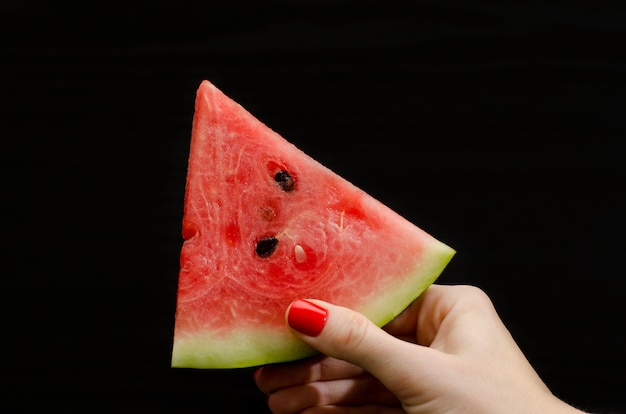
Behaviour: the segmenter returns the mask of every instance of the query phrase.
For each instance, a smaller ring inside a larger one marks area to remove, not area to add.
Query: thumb
[[[388,389],[399,396],[406,387],[407,381],[418,372],[426,353],[433,351],[428,348],[395,338],[374,324],[363,315],[349,309],[318,300],[296,300],[287,308],[286,317],[288,325],[299,339],[326,355],[350,362],[363,368],[379,379]]]

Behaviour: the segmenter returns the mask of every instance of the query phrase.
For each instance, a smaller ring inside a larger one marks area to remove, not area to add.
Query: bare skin
[[[433,285],[406,310],[383,329],[378,328],[359,313],[318,300],[309,300],[327,310],[327,320],[318,336],[309,336],[293,330],[294,335],[320,351],[320,356],[296,362],[266,366],[255,372],[255,380],[259,389],[268,395],[268,405],[274,414],[359,413],[463,414],[540,413],[583,413],[554,396],[529,363],[502,322],[487,295],[480,289],[469,286],[451,286]]]

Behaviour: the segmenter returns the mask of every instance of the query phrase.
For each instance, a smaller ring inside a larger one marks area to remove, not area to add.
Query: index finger
[[[319,355],[307,359],[291,362],[268,365],[260,368],[255,373],[255,381],[259,389],[265,393],[271,393],[281,389],[310,383],[318,381],[324,381],[358,376],[365,373],[364,369],[349,362],[323,355]]]

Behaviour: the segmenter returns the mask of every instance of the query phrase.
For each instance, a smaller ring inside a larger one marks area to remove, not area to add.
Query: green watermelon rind
[[[269,332],[265,329],[239,331],[235,330],[227,336],[216,338],[213,332],[198,332],[190,336],[176,338],[173,345],[172,367],[179,368],[219,369],[242,368],[298,360],[317,354],[317,351],[308,346],[294,336],[285,325],[283,330]],[[432,284],[436,281],[456,252],[450,246],[433,239],[422,253],[418,265],[406,274],[401,276],[394,285],[387,285],[371,292],[371,297],[363,301],[363,307],[355,310],[363,314],[380,328],[400,314]],[[206,344],[213,344],[209,348]]]

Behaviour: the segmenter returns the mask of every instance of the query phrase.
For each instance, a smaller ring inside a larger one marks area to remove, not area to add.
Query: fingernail
[[[324,327],[327,320],[327,310],[315,304],[305,300],[298,299],[291,304],[288,312],[287,321],[290,327],[295,330],[306,335],[314,337],[319,335]]]
[[[260,373],[263,369],[263,367],[259,367],[261,368],[256,369],[253,374],[253,379],[255,382],[257,378]]]

